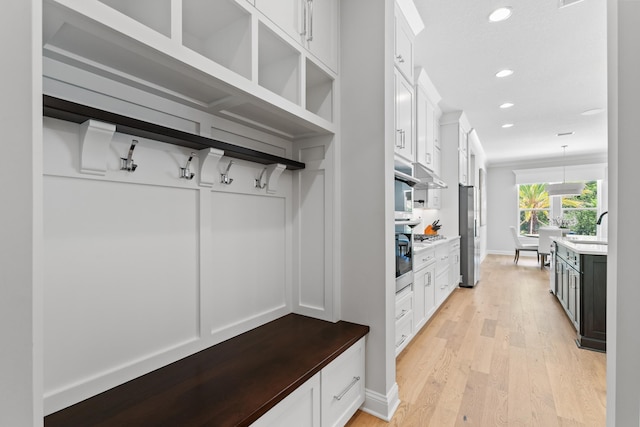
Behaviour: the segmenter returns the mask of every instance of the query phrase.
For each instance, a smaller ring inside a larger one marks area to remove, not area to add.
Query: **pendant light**
[[[581,195],[584,188],[584,182],[566,182],[566,169],[565,158],[567,145],[563,145],[563,183],[558,183],[548,184],[546,188],[549,196],[564,196]]]

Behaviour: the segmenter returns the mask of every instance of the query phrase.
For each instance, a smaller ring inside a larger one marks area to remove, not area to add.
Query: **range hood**
[[[447,184],[443,181],[436,175],[418,162],[413,163],[414,168],[414,172],[415,178],[418,178],[420,182],[413,187],[416,189],[441,189],[448,188]]]
[[[411,187],[413,187],[419,185],[421,181],[412,176],[402,172],[396,170],[394,171],[395,179],[406,183]]]

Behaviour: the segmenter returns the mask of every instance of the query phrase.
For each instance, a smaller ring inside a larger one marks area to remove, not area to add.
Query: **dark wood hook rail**
[[[43,94],[43,112],[44,116],[55,118],[76,123],[82,123],[90,119],[101,121],[115,125],[118,132],[139,137],[146,138],[198,150],[206,148],[212,148],[223,150],[225,156],[238,159],[264,164],[273,164],[277,163],[284,164],[288,170],[299,170],[305,168],[305,164],[300,162],[224,142],[151,123],[69,101]]]

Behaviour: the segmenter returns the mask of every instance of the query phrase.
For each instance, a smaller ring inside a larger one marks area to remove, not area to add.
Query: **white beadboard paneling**
[[[198,231],[198,192],[194,190],[71,178],[44,176],[44,183],[44,286],[44,349],[45,395],[50,395],[78,385],[197,339],[199,334]]]
[[[250,322],[257,317],[277,312],[283,314],[282,309],[288,311],[286,273],[287,262],[286,253],[286,200],[281,198],[222,192],[211,192],[211,208],[212,256],[210,261],[215,283],[207,283],[202,285],[212,289],[213,301],[207,302],[211,315],[211,329],[213,334]]]

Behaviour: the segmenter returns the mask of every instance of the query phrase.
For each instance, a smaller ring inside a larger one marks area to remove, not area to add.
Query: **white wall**
[[[0,122],[3,134],[2,141],[3,154],[0,158],[0,217],[1,224],[0,237],[0,337],[2,341],[0,353],[0,426],[42,426],[42,275],[40,268],[42,260],[42,194],[41,173],[42,151],[40,122],[42,109],[41,88],[41,1],[10,0],[3,2],[0,17],[0,48],[4,57],[0,83]]]
[[[640,312],[637,307],[640,300],[637,269],[637,243],[639,236],[637,224],[637,213],[640,209],[640,200],[637,196],[637,173],[640,148],[636,142],[640,129],[638,125],[640,88],[640,60],[638,45],[640,38],[640,0],[611,0],[608,5],[609,119],[609,180],[610,184],[609,201],[609,239],[607,311],[607,426],[635,426],[640,424],[640,370],[637,365],[640,358],[640,337],[637,327],[640,323]]]
[[[342,319],[368,325],[372,328],[367,338],[366,359],[366,398],[364,409],[382,418],[390,418],[398,404],[398,392],[395,380],[394,328],[395,294],[395,276],[393,246],[393,141],[395,132],[393,126],[393,20],[394,1],[390,0],[372,2],[368,0],[340,1],[341,29],[341,184],[341,250],[343,255],[342,270]]]

